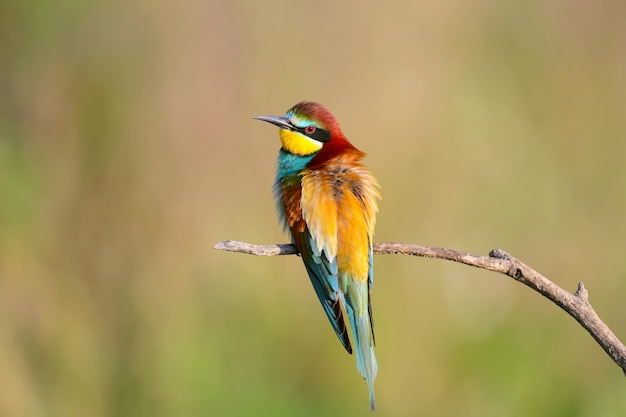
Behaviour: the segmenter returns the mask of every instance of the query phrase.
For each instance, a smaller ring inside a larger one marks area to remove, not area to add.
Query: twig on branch
[[[588,301],[588,293],[581,281],[578,285],[578,289],[573,293],[566,291],[527,265],[500,249],[493,249],[488,256],[478,256],[465,252],[449,249],[394,242],[374,244],[374,254],[398,254],[448,260],[504,274],[531,288],[553,302],[578,321],[581,326],[586,329],[597,342],[626,375],[626,347],[600,318]],[[298,254],[298,250],[292,244],[262,245],[256,245],[243,242],[229,240],[215,244],[214,249],[264,256],[289,255]]]

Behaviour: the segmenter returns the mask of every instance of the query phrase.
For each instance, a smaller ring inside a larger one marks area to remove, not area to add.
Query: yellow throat
[[[323,144],[320,142],[310,138],[298,132],[284,129],[280,129],[279,132],[283,149],[292,154],[304,156],[309,155],[318,151],[322,148]]]

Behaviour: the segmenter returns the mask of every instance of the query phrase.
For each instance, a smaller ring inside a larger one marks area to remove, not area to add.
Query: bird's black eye
[[[302,127],[296,127],[295,130],[305,135],[314,140],[321,142],[330,142],[330,132],[323,129],[319,128],[314,125],[309,125]]]

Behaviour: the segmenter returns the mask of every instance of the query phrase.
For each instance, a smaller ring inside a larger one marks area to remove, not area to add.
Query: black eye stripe
[[[303,134],[304,135],[320,142],[329,142],[330,140],[330,132],[319,128],[316,128],[314,132],[310,134],[305,131],[306,127],[295,127],[295,130]]]

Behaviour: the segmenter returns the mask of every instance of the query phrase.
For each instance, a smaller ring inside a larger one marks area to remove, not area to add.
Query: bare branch
[[[600,318],[588,301],[588,292],[581,281],[574,293],[566,291],[527,265],[500,249],[493,249],[488,256],[478,256],[465,252],[449,249],[394,242],[374,244],[374,254],[398,254],[448,260],[504,274],[529,287],[553,302],[579,322],[622,370],[626,376],[626,347]],[[229,240],[215,244],[214,249],[250,254],[260,256],[269,256],[298,254],[297,248],[290,244],[266,245],[256,245],[243,242]]]

